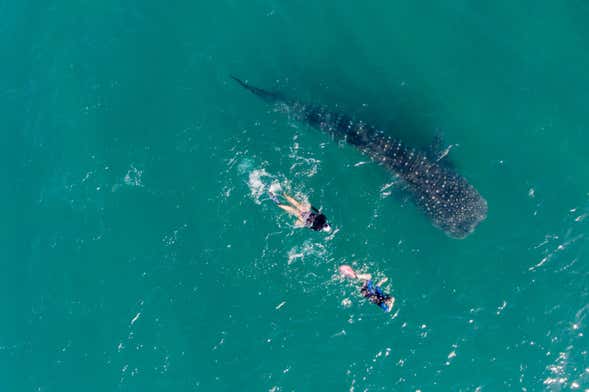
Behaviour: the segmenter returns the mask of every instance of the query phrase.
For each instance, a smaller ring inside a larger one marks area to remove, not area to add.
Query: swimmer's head
[[[394,297],[390,297],[385,300],[385,304],[387,305],[387,310],[385,311],[390,312],[392,309],[395,301]]]
[[[321,213],[315,215],[312,224],[311,228],[315,231],[324,231],[328,232],[332,229],[331,228],[327,222],[327,219],[325,215]]]

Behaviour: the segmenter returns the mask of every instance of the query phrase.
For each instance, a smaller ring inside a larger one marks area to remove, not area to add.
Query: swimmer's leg
[[[301,212],[304,212],[309,210],[311,208],[304,204],[299,202],[290,196],[285,193],[283,193],[284,198],[292,205]]]
[[[299,216],[295,222],[294,226],[297,228],[300,228],[305,227],[305,221],[302,220],[300,216]]]
[[[288,205],[278,204],[278,208],[279,207],[288,213],[298,218],[300,214],[298,210],[297,209],[293,207]]]
[[[371,280],[371,274],[367,274],[369,273],[365,274],[356,274],[356,278],[362,281],[368,282],[367,281]]]

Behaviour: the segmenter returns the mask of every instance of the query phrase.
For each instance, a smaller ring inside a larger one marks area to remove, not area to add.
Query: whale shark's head
[[[478,192],[475,188],[462,177],[456,174],[451,170],[436,165],[427,167],[429,175],[415,178],[412,184],[412,189],[416,197],[416,201],[425,211],[435,226],[441,229],[452,238],[463,239],[473,232],[480,222],[486,218],[488,209],[487,202]]]
[[[488,210],[487,202],[473,187],[469,186],[462,192],[456,192],[457,203],[451,203],[442,213],[436,214],[438,219],[434,218],[434,224],[446,232],[446,234],[455,239],[463,239],[473,232],[480,222],[486,219]]]
[[[481,197],[476,203],[466,204],[467,209],[466,213],[459,215],[462,219],[458,219],[455,223],[446,227],[447,228],[442,227],[450,237],[458,239],[463,239],[473,232],[480,222],[486,219],[488,209],[486,200]]]

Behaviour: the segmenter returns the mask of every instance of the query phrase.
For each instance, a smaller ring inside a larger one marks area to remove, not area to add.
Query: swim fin
[[[271,191],[268,191],[268,194],[271,200],[275,202],[276,204],[280,204],[280,201],[279,201],[277,196]]]

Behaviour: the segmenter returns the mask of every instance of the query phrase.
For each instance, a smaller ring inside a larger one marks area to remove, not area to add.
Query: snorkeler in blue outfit
[[[343,265],[338,269],[342,275],[353,279],[357,279],[363,281],[363,285],[360,291],[364,297],[368,299],[371,302],[377,305],[386,312],[390,312],[392,309],[395,301],[394,297],[384,293],[380,287],[388,281],[386,277],[375,284],[373,283],[371,274],[357,274],[349,265]]]

